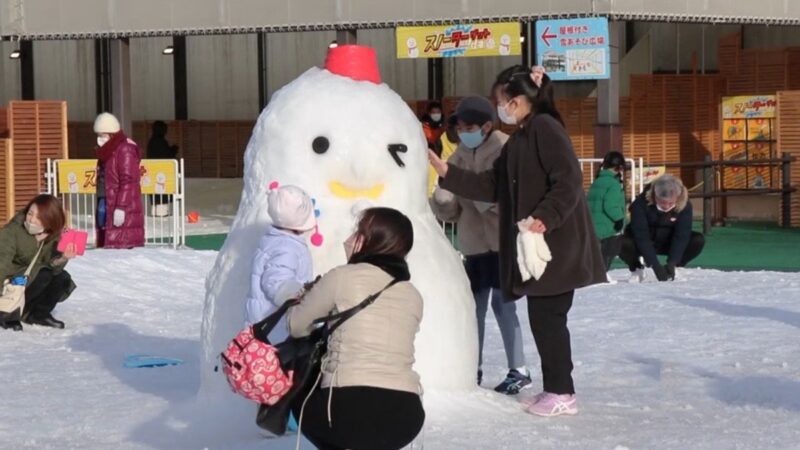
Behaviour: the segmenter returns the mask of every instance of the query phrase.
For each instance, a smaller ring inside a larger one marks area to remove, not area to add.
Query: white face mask
[[[441,120],[442,116],[442,114],[440,113],[433,113],[429,115],[433,122],[438,122]]]
[[[24,225],[28,233],[32,235],[37,235],[42,233],[45,231],[43,226],[38,224],[34,224],[28,221],[24,221]]]
[[[515,125],[517,122],[516,118],[512,115],[509,115],[506,111],[504,106],[498,104],[497,109],[498,118],[504,123],[510,125]]]
[[[675,207],[674,203],[671,207],[667,208],[663,208],[659,205],[658,204],[656,205],[658,210],[665,213],[669,212],[675,208]]]
[[[343,245],[347,261],[349,261],[353,254],[360,250],[360,246],[356,234],[354,233],[344,241]]]
[[[106,143],[108,142],[110,138],[107,136],[98,136],[97,139],[97,143],[99,147],[101,147]]]

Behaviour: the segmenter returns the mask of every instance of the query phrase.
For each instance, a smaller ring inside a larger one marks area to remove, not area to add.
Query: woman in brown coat
[[[429,153],[430,162],[441,178],[439,186],[459,195],[478,201],[497,202],[499,210],[500,266],[501,286],[509,300],[527,296],[530,325],[540,357],[544,390],[533,398],[528,409],[530,413],[545,416],[576,414],[578,410],[573,386],[570,337],[567,325],[567,314],[571,307],[575,289],[607,281],[598,241],[591,221],[582,184],[582,172],[568,136],[553,102],[550,81],[545,77],[540,88],[535,84],[530,69],[515,65],[498,75],[498,114],[505,123],[519,124],[519,128],[509,139],[492,169],[481,173],[473,173],[443,162],[434,153]],[[530,217],[534,219],[531,231],[543,234],[553,256],[541,278],[523,282],[517,263],[516,246],[517,222]]]

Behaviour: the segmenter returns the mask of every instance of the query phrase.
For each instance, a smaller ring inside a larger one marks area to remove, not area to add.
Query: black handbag
[[[328,337],[342,324],[375,301],[384,292],[400,280],[394,279],[381,290],[371,295],[355,306],[342,312],[314,320],[312,324],[319,325],[309,336],[298,338],[291,337],[282,343],[275,345],[282,368],[285,372],[293,371],[293,386],[276,404],[269,406],[261,403],[255,420],[258,426],[276,435],[282,435],[286,432],[290,412],[302,403],[317,383],[321,368],[321,362],[327,350]],[[266,337],[275,325],[290,307],[298,304],[300,300],[291,300],[283,305],[273,314],[253,326],[254,337],[268,343]]]

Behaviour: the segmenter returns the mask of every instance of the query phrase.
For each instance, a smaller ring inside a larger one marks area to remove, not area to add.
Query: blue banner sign
[[[608,22],[607,18],[589,18],[585,19],[551,20],[541,20],[536,22],[537,43],[536,47],[538,64],[544,67],[547,74],[553,80],[577,80],[608,79],[610,75],[610,58]]]

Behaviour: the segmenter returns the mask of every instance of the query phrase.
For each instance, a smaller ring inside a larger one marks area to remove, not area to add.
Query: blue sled
[[[126,368],[141,368],[158,367],[178,365],[183,364],[184,361],[176,358],[167,358],[142,354],[136,354],[134,355],[128,355],[125,357],[123,366]]]

